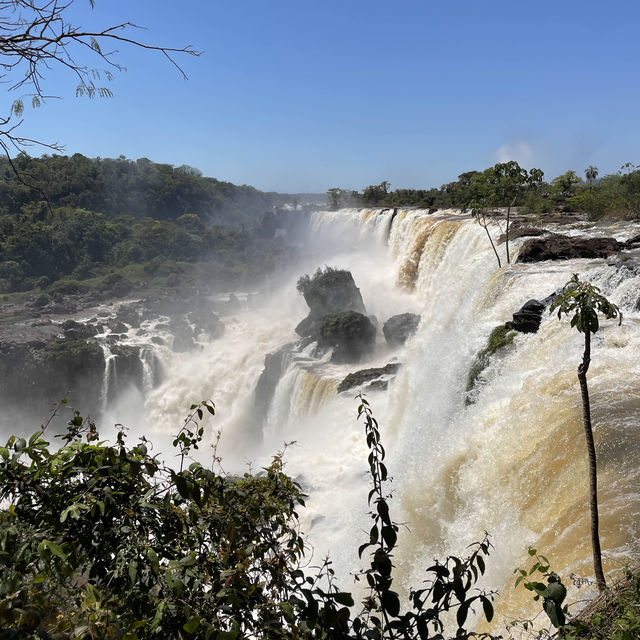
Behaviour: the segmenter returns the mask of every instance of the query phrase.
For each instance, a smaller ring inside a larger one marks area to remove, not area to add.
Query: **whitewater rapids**
[[[513,569],[526,563],[529,544],[546,554],[558,574],[591,577],[587,463],[576,369],[582,355],[582,336],[546,311],[538,334],[517,334],[511,349],[495,355],[484,373],[476,403],[465,405],[467,374],[477,351],[483,348],[492,329],[508,320],[528,299],[545,299],[577,273],[597,286],[624,311],[624,322],[605,321],[593,340],[589,381],[599,468],[601,532],[605,572],[615,571],[636,554],[640,532],[640,314],[636,308],[640,289],[640,270],[595,259],[498,266],[483,229],[472,220],[452,210],[431,215],[421,210],[349,210],[313,214],[304,268],[274,284],[260,306],[244,309],[226,323],[226,335],[193,354],[164,353],[166,380],[146,397],[146,434],[174,434],[189,405],[209,397],[216,402],[217,416],[209,426],[222,431],[219,451],[229,472],[260,468],[286,442],[297,441],[286,450],[287,471],[299,480],[310,497],[302,526],[314,548],[314,565],[329,553],[342,586],[352,588],[350,573],[360,568],[356,549],[368,536],[366,451],[362,424],[357,423],[355,393],[336,394],[337,385],[349,372],[397,360],[403,365],[387,390],[367,395],[381,426],[394,495],[391,506],[394,520],[403,523],[394,560],[397,581],[406,589],[420,584],[433,557],[464,553],[465,547],[488,531],[495,547],[484,584],[501,592],[496,604],[497,626],[533,611],[529,592],[513,590]],[[419,329],[404,347],[391,351],[380,337],[375,354],[359,365],[338,365],[312,358],[310,350],[295,352],[278,384],[267,415],[255,415],[253,393],[267,354],[297,339],[293,328],[309,311],[294,286],[298,277],[325,265],[351,270],[367,309],[381,324],[392,315],[409,311],[422,315]],[[625,239],[639,231],[629,224],[616,229],[587,231]],[[573,589],[568,600],[584,599],[586,591]]]

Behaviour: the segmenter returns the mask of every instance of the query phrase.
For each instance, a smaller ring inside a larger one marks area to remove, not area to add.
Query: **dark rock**
[[[388,376],[395,375],[399,369],[401,365],[400,363],[390,363],[383,367],[364,369],[347,375],[337,388],[337,392],[341,393],[356,387],[361,387],[367,384],[369,389],[381,390],[386,389],[388,383],[388,379],[380,379],[384,376]]]
[[[403,345],[410,336],[414,334],[420,324],[421,316],[413,313],[403,313],[390,318],[383,324],[383,333],[386,341],[389,346],[396,346]]]
[[[142,316],[135,303],[128,304],[121,304],[116,313],[116,319],[129,325],[133,328],[139,328],[141,322]]]
[[[128,331],[128,327],[121,321],[116,318],[112,318],[107,322],[107,326],[112,333],[126,334]]]
[[[511,241],[521,237],[528,237],[541,236],[549,232],[542,228],[527,226],[514,226],[512,225],[509,230],[509,240]],[[504,243],[506,240],[506,234],[502,234],[498,239],[498,243]]]
[[[332,362],[356,362],[373,350],[376,338],[376,329],[366,315],[355,311],[345,311],[340,313],[324,315],[321,332],[321,347],[333,347]]]
[[[527,263],[549,260],[565,260],[579,258],[604,258],[622,249],[624,245],[613,238],[605,237],[584,238],[580,237],[571,237],[558,234],[549,234],[548,236],[530,239],[525,242],[520,249],[516,262]]]
[[[290,343],[285,345],[275,352],[265,355],[265,365],[256,386],[255,393],[254,404],[257,414],[264,417],[267,413],[277,386],[288,365],[290,356],[295,343]]]
[[[526,302],[521,309],[513,314],[513,319],[510,324],[510,328],[516,331],[524,333],[536,333],[539,329],[543,313],[546,305],[542,302],[533,299]]]
[[[151,338],[151,342],[158,345],[165,345],[167,344],[165,340],[162,338],[158,336],[154,336],[152,337]]]
[[[637,247],[640,245],[640,234],[631,238],[623,243],[625,249],[629,249]],[[35,307],[35,302],[34,305]]]
[[[81,340],[90,338],[94,336],[98,333],[98,329],[94,325],[86,323],[82,323],[69,319],[60,324],[62,329],[63,329],[65,338],[72,340]]]
[[[313,277],[305,276],[298,281],[298,290],[303,294],[304,298],[312,313],[316,315],[323,315],[345,311],[355,311],[366,315],[365,307],[359,290],[356,286],[352,274],[345,270],[327,268],[323,271],[319,269]]]
[[[334,314],[345,311],[353,311],[362,314],[366,314],[365,307],[359,290],[356,286],[352,274],[348,271],[328,267],[323,271],[319,269],[312,277],[304,276],[298,281],[297,288],[303,295],[310,310],[309,314],[296,328],[296,332],[303,337],[312,336],[320,339],[319,333],[322,325],[322,318],[328,314]]]
[[[52,300],[51,296],[45,293],[42,293],[34,300],[31,306],[35,308],[41,308],[49,304]]]
[[[111,347],[111,352],[115,356],[114,363],[114,372],[112,384],[110,388],[110,394],[114,398],[133,385],[142,391],[143,385],[143,366],[140,355],[140,348],[136,346],[118,344]]]

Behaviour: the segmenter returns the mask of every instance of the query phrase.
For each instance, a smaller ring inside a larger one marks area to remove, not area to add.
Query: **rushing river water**
[[[408,526],[401,531],[395,565],[402,586],[419,585],[432,558],[460,552],[488,531],[495,546],[485,584],[500,590],[498,626],[531,609],[530,594],[513,591],[513,569],[526,562],[527,548],[532,544],[548,556],[557,572],[591,577],[587,463],[576,369],[582,353],[582,335],[546,312],[538,334],[517,334],[512,347],[491,359],[474,404],[465,405],[466,376],[476,353],[485,346],[488,334],[531,298],[545,299],[577,272],[597,286],[625,312],[623,325],[607,320],[594,338],[589,379],[599,466],[601,525],[605,572],[617,569],[634,553],[640,536],[640,313],[636,310],[640,280],[637,270],[596,259],[511,265],[499,269],[484,232],[475,222],[454,212],[344,210],[313,215],[305,269],[280,280],[262,300],[225,321],[226,335],[191,354],[164,353],[166,381],[147,395],[146,435],[175,433],[190,403],[212,397],[218,410],[211,431],[222,429],[220,448],[228,471],[261,467],[285,442],[296,441],[286,452],[287,471],[298,478],[310,496],[303,522],[317,560],[330,553],[341,584],[351,587],[350,573],[360,567],[356,551],[368,532],[366,449],[353,392],[336,395],[337,384],[351,371],[399,360],[403,365],[387,391],[373,391],[367,396],[380,423],[394,490],[391,515]],[[389,316],[409,311],[422,315],[419,330],[402,348],[389,349],[380,336],[375,354],[359,365],[338,365],[312,358],[310,349],[293,352],[266,415],[255,415],[254,392],[266,355],[297,339],[293,329],[308,311],[294,284],[299,276],[325,265],[351,270],[367,309],[382,324]],[[639,231],[629,226],[619,228],[622,240]],[[585,597],[573,588],[569,599]]]

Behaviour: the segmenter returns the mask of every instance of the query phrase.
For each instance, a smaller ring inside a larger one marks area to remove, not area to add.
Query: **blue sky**
[[[617,171],[623,162],[640,163],[640,37],[640,3],[633,0],[603,2],[565,0],[529,2],[493,0],[397,0],[393,2],[350,0],[181,0],[97,0],[93,11],[87,0],[77,0],[73,21],[84,26],[100,27],[128,20],[147,28],[137,34],[144,41],[172,46],[192,45],[204,53],[198,58],[178,58],[190,78],[186,82],[161,56],[121,46],[116,59],[128,68],[110,83],[114,98],[91,101],[74,97],[75,80],[54,69],[45,88],[64,99],[52,100],[38,110],[26,110],[22,134],[64,144],[66,154],[79,152],[91,157],[147,157],[155,161],[197,167],[206,175],[267,190],[322,192],[333,186],[358,189],[388,179],[394,189],[440,186],[462,172],[514,158],[526,167],[539,166],[549,179],[571,168],[581,173],[588,164],[598,165],[601,175]]]

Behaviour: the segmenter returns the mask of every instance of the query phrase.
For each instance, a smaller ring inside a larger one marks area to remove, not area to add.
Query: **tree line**
[[[636,217],[640,214],[640,165],[625,163],[617,173],[600,177],[597,167],[590,165],[584,171],[584,179],[574,170],[570,170],[548,181],[544,181],[544,174],[540,169],[525,170],[514,161],[499,163],[482,171],[471,170],[460,174],[457,180],[444,184],[440,188],[420,189],[392,189],[388,181],[366,187],[361,191],[337,188],[329,189],[327,193],[329,207],[333,209],[356,206],[386,207],[455,208],[465,209],[480,206],[502,207],[517,206],[527,213],[547,213],[558,210],[584,212],[593,220],[608,215]],[[504,176],[510,174],[512,183],[506,190]]]

